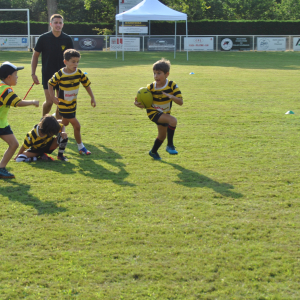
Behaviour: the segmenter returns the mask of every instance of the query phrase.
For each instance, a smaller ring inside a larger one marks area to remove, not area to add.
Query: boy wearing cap
[[[25,68],[23,67],[17,67],[8,61],[3,63],[0,67],[0,138],[6,142],[9,146],[0,162],[0,178],[15,178],[15,176],[6,170],[6,166],[9,161],[17,149],[19,144],[10,127],[7,120],[7,117],[10,106],[19,107],[33,105],[37,107],[39,106],[39,102],[35,100],[22,100],[13,92],[12,86],[16,86],[18,77],[16,72]]]

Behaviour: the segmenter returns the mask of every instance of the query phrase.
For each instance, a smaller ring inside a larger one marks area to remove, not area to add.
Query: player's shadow
[[[44,202],[30,193],[31,186],[27,184],[20,183],[15,181],[10,181],[11,186],[0,187],[0,194],[7,198],[11,201],[15,202],[19,202],[26,206],[30,206],[37,210],[38,215],[47,214],[54,214],[64,212],[68,209],[59,207],[52,201],[46,201]]]
[[[96,179],[101,180],[111,180],[113,183],[124,186],[134,186],[136,185],[125,180],[129,175],[125,168],[126,165],[120,161],[123,157],[112,149],[107,147],[103,145],[97,145],[97,147],[90,144],[85,143],[86,148],[92,152],[92,155],[79,160],[79,165],[82,170],[84,170],[83,175]],[[102,166],[101,162],[105,162],[106,166]],[[86,160],[89,160],[88,166],[87,168]]]
[[[231,184],[225,183],[220,183],[206,176],[191,170],[186,169],[181,166],[177,164],[172,163],[168,162],[162,161],[161,162],[172,166],[176,169],[182,172],[178,174],[178,176],[180,180],[176,181],[175,182],[175,183],[188,187],[197,187],[202,188],[204,187],[213,189],[216,192],[220,194],[225,197],[238,198],[244,197],[241,193],[237,193],[231,190],[235,188]]]

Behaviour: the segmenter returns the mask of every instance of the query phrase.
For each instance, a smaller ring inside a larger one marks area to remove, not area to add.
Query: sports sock
[[[173,146],[173,139],[176,127],[171,127],[173,126],[168,125],[167,134],[168,142],[168,146]]]
[[[82,150],[80,149],[84,148],[84,144],[82,143],[78,144],[77,143],[78,149],[78,150]]]
[[[57,140],[57,141],[59,145],[58,156],[62,157],[63,155],[68,142],[68,138],[64,139],[60,136],[62,135],[58,135]]]
[[[153,147],[151,151],[153,153],[157,153],[158,150],[161,145],[162,145],[163,141],[162,141],[157,138],[156,139],[154,143]]]

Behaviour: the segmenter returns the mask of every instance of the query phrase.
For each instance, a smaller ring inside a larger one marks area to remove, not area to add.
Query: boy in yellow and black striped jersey
[[[82,142],[80,130],[80,124],[76,117],[77,96],[78,94],[80,83],[84,86],[91,98],[91,103],[92,107],[96,107],[96,102],[92,91],[90,85],[91,83],[87,76],[78,68],[80,57],[80,53],[73,49],[69,49],[64,52],[64,61],[65,67],[56,72],[53,76],[48,83],[48,89],[51,98],[54,103],[58,105],[59,112],[62,117],[62,122],[66,127],[70,122],[74,129],[74,136],[78,146],[79,153],[83,155],[89,155],[92,153],[87,150]],[[57,84],[59,86],[58,99],[54,93],[54,88]]]
[[[150,120],[157,124],[158,131],[158,135],[151,150],[149,151],[149,155],[156,160],[162,160],[157,151],[167,136],[168,142],[166,149],[167,152],[172,155],[179,154],[173,143],[173,139],[177,123],[177,119],[170,115],[173,101],[174,102],[179,105],[183,105],[183,101],[181,93],[177,85],[174,81],[168,80],[170,69],[170,60],[162,59],[153,64],[154,82],[147,85],[147,89],[151,91],[153,98],[153,103],[151,108],[147,108],[147,114]],[[142,104],[135,99],[134,105],[140,108],[145,108]]]
[[[52,153],[55,149],[59,148],[58,152],[57,159],[63,161],[68,161],[68,159],[64,156],[64,152],[67,145],[68,139],[67,134],[65,131],[65,126],[61,122],[61,120],[56,120],[54,116],[50,115],[45,115],[39,123],[34,126],[32,130],[28,132],[24,140],[24,142],[15,158],[16,162],[25,162],[36,161],[38,157],[44,160],[53,161],[54,159],[46,154]]]
[[[13,174],[7,171],[6,166],[11,158],[12,158],[19,145],[19,144],[7,120],[8,113],[11,106],[14,107],[20,107],[24,106],[33,105],[37,107],[39,106],[39,101],[33,100],[22,100],[13,92],[12,86],[16,86],[18,77],[17,74],[18,70],[24,69],[24,67],[18,67],[7,61],[0,65],[0,138],[7,143],[9,147],[4,154],[0,162],[0,178],[6,179],[9,178],[16,178]]]

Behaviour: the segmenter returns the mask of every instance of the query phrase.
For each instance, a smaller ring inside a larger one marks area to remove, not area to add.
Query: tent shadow
[[[231,184],[225,183],[220,183],[206,176],[191,170],[186,169],[183,167],[177,164],[172,163],[163,161],[160,162],[170,165],[180,172],[178,176],[180,180],[174,182],[181,185],[188,187],[211,188],[211,189],[225,197],[229,197],[237,199],[243,197],[242,193],[238,193],[231,190],[235,188]]]
[[[37,215],[48,214],[54,214],[64,212],[68,210],[65,208],[59,207],[52,201],[46,201],[44,202],[39,199],[31,194],[30,193],[31,186],[27,184],[20,183],[15,181],[9,181],[12,185],[8,187],[0,187],[0,194],[4,196],[4,197],[8,197],[9,200],[13,202],[19,202],[26,206],[30,206],[37,210]]]

